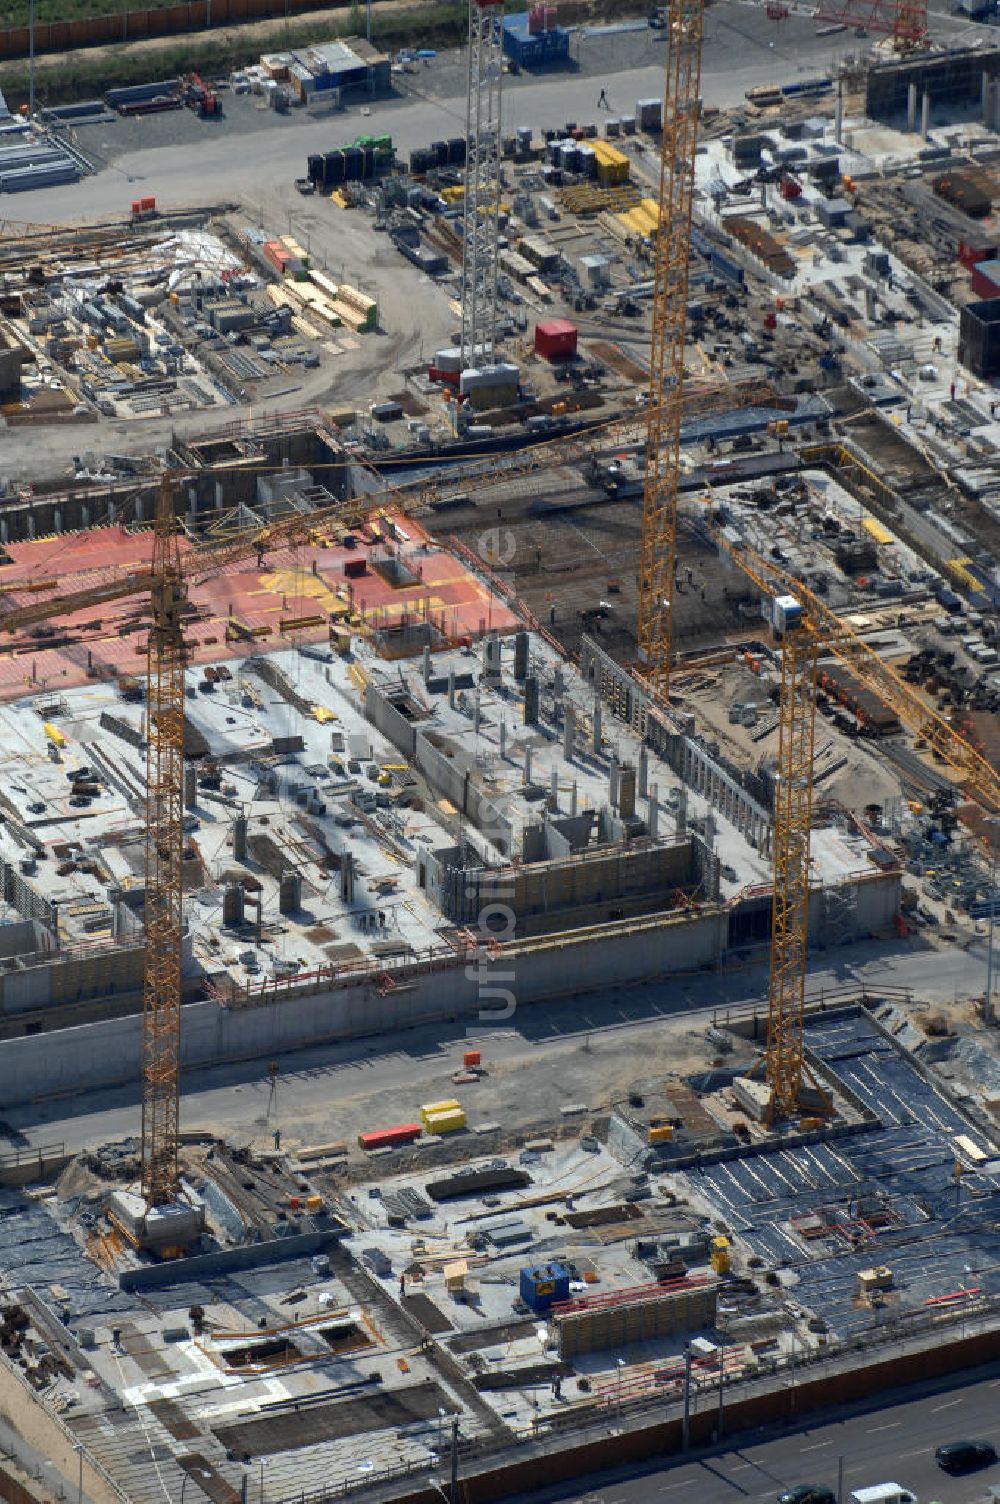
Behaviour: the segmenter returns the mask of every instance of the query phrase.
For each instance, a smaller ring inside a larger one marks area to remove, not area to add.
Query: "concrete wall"
[[[772,1425],[802,1426],[804,1417],[848,1406],[856,1411],[868,1402],[875,1406],[887,1392],[957,1374],[979,1378],[996,1373],[997,1333],[992,1331],[961,1339],[953,1329],[948,1339],[914,1352],[873,1355],[870,1363],[860,1351],[831,1372],[800,1368],[794,1384],[779,1380],[769,1389],[748,1393],[741,1387],[730,1392],[725,1404],[726,1436]],[[662,1420],[662,1408],[650,1405],[647,1423],[628,1424],[615,1434],[611,1408],[596,1413],[602,1434],[560,1438],[548,1435],[538,1442],[475,1464],[464,1462],[460,1470],[463,1504],[490,1504],[575,1479],[600,1498],[614,1487],[601,1471],[648,1461],[662,1467],[662,1460],[682,1451],[682,1422],[678,1413]],[[695,1396],[690,1419],[690,1442],[693,1449],[711,1445],[718,1421],[718,1405],[714,1394]],[[441,1494],[415,1476],[409,1491],[394,1492],[395,1504],[439,1504]],[[698,1504],[716,1496],[707,1489],[695,1492]],[[306,1504],[318,1504],[317,1495],[311,1495]],[[680,1406],[665,1400],[675,1412]]]
[[[119,1277],[119,1287],[126,1291],[141,1291],[171,1285],[191,1279],[209,1279],[221,1273],[253,1268],[283,1260],[321,1253],[333,1248],[347,1232],[346,1227],[307,1232],[192,1256],[180,1261],[174,1260],[124,1270]]]
[[[510,823],[479,787],[472,772],[451,758],[430,740],[426,732],[407,720],[375,685],[369,683],[365,696],[365,714],[375,727],[385,735],[402,754],[412,761],[434,789],[462,811],[487,838],[507,854],[511,852],[512,834]]]
[[[640,921],[594,938],[565,936],[544,944],[528,942],[477,968],[456,959],[417,975],[399,973],[400,987],[383,997],[368,983],[312,992],[289,989],[277,1000],[254,1006],[227,1008],[212,1000],[187,1005],[182,1010],[182,1069],[241,1060],[270,1059],[304,1046],[404,1030],[429,1021],[463,1016],[486,1025],[509,1020],[516,1008],[578,993],[582,976],[589,990],[701,969],[717,963],[726,935],[725,912],[712,910],[692,918]],[[0,1099],[7,1107],[54,1095],[73,1095],[102,1086],[140,1081],[142,1016],[135,1015],[4,1041],[0,1054]]]

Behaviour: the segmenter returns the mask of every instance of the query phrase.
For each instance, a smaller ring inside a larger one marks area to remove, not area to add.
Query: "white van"
[[[850,1495],[851,1504],[918,1504],[917,1496],[894,1481],[856,1489]]]

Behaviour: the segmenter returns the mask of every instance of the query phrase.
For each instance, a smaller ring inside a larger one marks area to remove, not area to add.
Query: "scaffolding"
[[[499,205],[501,182],[501,105],[503,0],[469,0],[469,27],[463,256],[461,350],[464,367],[492,363],[496,346]]]

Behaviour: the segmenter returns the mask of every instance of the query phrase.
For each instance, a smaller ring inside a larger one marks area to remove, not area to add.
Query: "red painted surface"
[[[357,531],[353,547],[344,547],[337,529],[327,541],[272,550],[258,567],[256,555],[190,584],[189,599],[197,612],[184,631],[192,663],[199,665],[328,639],[328,619],[351,610],[354,630],[382,629],[425,614],[448,638],[475,637],[486,628],[506,634],[522,625],[506,605],[460,561],[434,544],[416,521],[383,513],[375,530],[367,529],[368,546]],[[0,638],[0,699],[12,699],[32,690],[72,687],[119,670],[137,675],[144,669],[149,606],[143,595],[49,619],[60,635],[69,628],[74,641],[49,648],[37,627]],[[0,567],[0,611],[90,587],[149,565],[151,536],[107,527],[5,546],[11,563]],[[396,588],[376,568],[389,548],[411,568],[413,582]],[[227,640],[227,629],[234,620],[242,629],[262,629],[260,638]],[[320,616],[317,625],[282,632],[280,622]],[[392,541],[397,521],[407,535],[407,542]],[[183,558],[192,552],[184,538],[179,544]],[[361,566],[362,577],[349,577]]]

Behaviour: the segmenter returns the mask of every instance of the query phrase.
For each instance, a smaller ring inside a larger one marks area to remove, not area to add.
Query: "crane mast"
[[[817,641],[802,623],[786,629],[782,645],[779,714],[779,743],[775,782],[773,850],[773,891],[766,1073],[770,1094],[767,1114],[771,1122],[787,1117],[798,1105],[802,1083],[804,1004],[807,961],[810,852],[816,700]]]
[[[469,21],[465,188],[463,214],[462,311],[461,348],[464,366],[490,365],[496,358],[498,250],[501,161],[502,46],[502,0],[469,0]]]
[[[655,249],[654,280],[637,640],[639,667],[653,689],[667,696],[671,669],[673,596],[676,565],[677,510],[690,251],[699,103],[704,0],[671,0],[668,11],[659,190],[659,222]]]
[[[164,476],[157,498],[152,561],[151,612],[147,662],[147,767],[145,917],[146,945],[144,996],[142,1140],[142,1191],[148,1209],[174,1201],[178,1185],[179,1065],[182,927],[182,824],[185,664],[182,618],[188,593],[181,568],[171,479]]]

